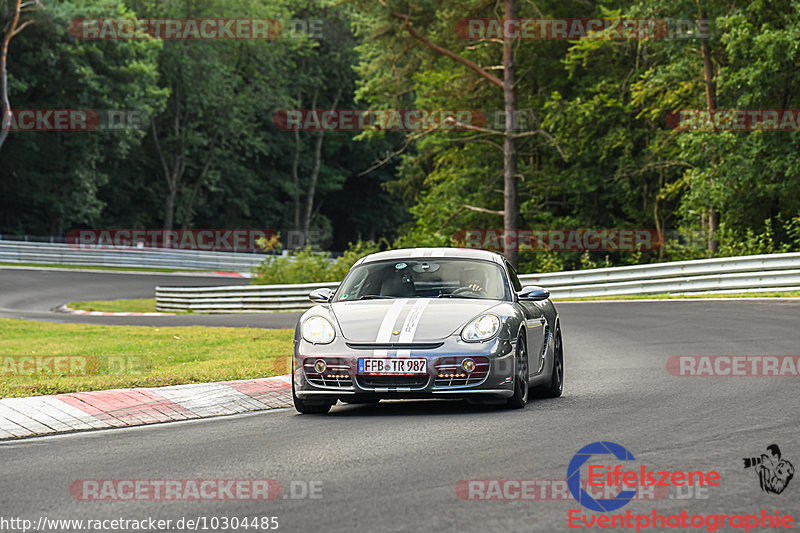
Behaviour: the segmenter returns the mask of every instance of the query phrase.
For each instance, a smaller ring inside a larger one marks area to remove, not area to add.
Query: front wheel
[[[564,371],[564,365],[563,346],[560,328],[556,330],[554,337],[554,356],[553,367],[549,384],[542,390],[542,397],[556,398],[561,396],[563,391]]]
[[[292,377],[292,392],[295,409],[302,414],[323,414],[328,413],[333,404],[329,402],[311,402],[298,398],[295,392],[294,377]]]
[[[528,379],[528,360],[526,346],[524,337],[520,336],[517,343],[517,352],[515,356],[516,362],[516,371],[514,391],[514,395],[509,398],[507,402],[507,407],[512,408],[524,408],[528,401],[529,392]]]

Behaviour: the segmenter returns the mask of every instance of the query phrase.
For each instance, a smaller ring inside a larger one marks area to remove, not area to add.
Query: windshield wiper
[[[442,293],[435,297],[438,298],[453,298],[474,299],[481,299],[480,297],[468,296],[462,294]]]
[[[382,295],[367,294],[359,297],[354,300],[356,300],[380,299],[392,299],[396,298],[392,296]]]

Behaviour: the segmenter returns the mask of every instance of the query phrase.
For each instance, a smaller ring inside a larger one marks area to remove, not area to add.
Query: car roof
[[[411,248],[388,250],[368,255],[360,260],[356,264],[368,263],[377,261],[388,260],[434,258],[440,259],[444,258],[469,259],[473,259],[489,261],[502,265],[504,264],[504,259],[502,255],[485,250],[465,248],[431,247],[429,248]]]

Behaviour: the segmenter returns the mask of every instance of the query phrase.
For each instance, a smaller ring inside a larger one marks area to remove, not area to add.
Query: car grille
[[[422,375],[418,376],[357,376],[358,385],[362,388],[368,389],[373,388],[404,388],[421,389],[427,386],[429,379],[429,375]]]
[[[436,377],[434,383],[434,387],[440,388],[474,386],[484,381],[488,375],[489,369],[489,362],[487,358],[483,357],[449,357],[440,359],[435,363]],[[464,359],[472,359],[475,363],[475,369],[471,372],[466,372],[461,365]]]
[[[352,388],[353,384],[351,374],[349,360],[333,358],[307,358],[304,362],[304,370],[307,381],[311,384],[319,387],[338,388]],[[318,373],[313,366],[318,359],[325,359],[327,366],[326,372]]]
[[[397,350],[401,349],[418,350],[432,350],[441,347],[445,342],[417,343],[355,343],[347,342],[346,345],[350,348],[356,350]]]

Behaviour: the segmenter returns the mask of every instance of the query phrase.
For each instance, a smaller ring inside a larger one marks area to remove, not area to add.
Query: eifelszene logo
[[[785,490],[793,476],[795,471],[794,467],[790,462],[783,459],[779,446],[776,444],[772,444],[766,447],[769,454],[763,454],[759,457],[745,458],[743,460],[745,469],[752,468],[758,474],[761,491],[772,494],[780,494]]]
[[[595,499],[584,490],[581,486],[580,470],[582,465],[588,462],[593,455],[612,454],[621,461],[631,461],[635,460],[634,456],[622,446],[611,442],[605,441],[601,442],[595,442],[581,448],[573,457],[568,466],[567,477],[567,482],[569,490],[575,500],[582,505],[594,511],[603,512],[615,510],[622,507],[635,497],[636,491],[621,491],[613,499]]]
[[[721,475],[715,471],[658,471],[650,470],[643,464],[632,470],[625,471],[622,464],[618,464],[613,467],[589,461],[595,455],[611,455],[621,462],[635,461],[633,454],[621,445],[606,441],[592,443],[580,449],[573,457],[568,466],[567,475],[567,484],[570,492],[574,499],[583,506],[591,510],[603,513],[620,509],[636,497],[636,490],[621,490],[612,498],[594,499],[581,485],[581,467],[586,464],[588,468],[587,486],[592,487],[604,487],[608,489],[615,487],[634,489],[638,487],[701,486],[719,486]]]

